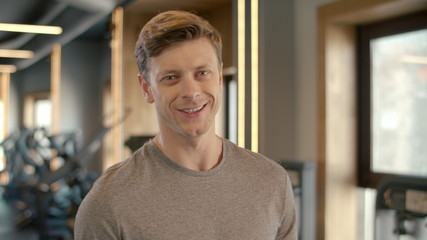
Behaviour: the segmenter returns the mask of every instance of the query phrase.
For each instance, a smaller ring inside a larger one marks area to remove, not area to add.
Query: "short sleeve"
[[[74,240],[99,240],[112,239],[110,240],[120,239],[118,228],[108,196],[105,190],[103,190],[100,184],[95,184],[91,191],[87,195],[84,199],[79,208],[76,216],[74,232]]]
[[[295,204],[293,191],[292,187],[291,182],[288,176],[286,178],[286,185],[285,200],[284,204],[285,204],[283,219],[282,224],[279,229],[278,234],[276,238],[276,240],[297,240],[297,234],[296,213]]]

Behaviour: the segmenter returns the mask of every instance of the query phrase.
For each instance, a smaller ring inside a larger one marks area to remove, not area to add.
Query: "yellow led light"
[[[9,58],[31,58],[34,56],[34,52],[25,50],[16,50],[4,49],[0,49],[0,57]]]
[[[259,43],[258,35],[259,37],[258,20],[258,0],[251,0],[251,81],[251,100],[252,98],[251,107],[251,150],[258,153],[259,143],[259,89],[259,58],[258,53],[259,47],[258,43]]]
[[[18,32],[31,33],[46,34],[50,34],[57,35],[62,33],[62,28],[57,26],[34,25],[19,24],[1,23],[0,23],[0,31]]]
[[[237,142],[240,147],[245,147],[245,0],[239,0],[238,3],[238,138]]]

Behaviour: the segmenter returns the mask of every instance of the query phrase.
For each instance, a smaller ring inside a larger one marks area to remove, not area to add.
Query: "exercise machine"
[[[427,178],[419,177],[397,176],[391,176],[383,179],[377,189],[377,194],[375,208],[375,240],[381,240],[385,239],[390,240],[423,240],[427,239]]]

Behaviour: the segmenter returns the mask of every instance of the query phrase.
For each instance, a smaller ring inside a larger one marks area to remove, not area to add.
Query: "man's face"
[[[159,56],[151,58],[148,63],[149,72],[146,80],[141,75],[138,78],[146,99],[150,103],[154,103],[157,111],[160,131],[171,131],[182,136],[191,137],[201,136],[210,130],[214,132],[214,120],[220,104],[222,89],[222,75],[221,66],[218,61],[215,51],[208,39],[204,38],[200,38],[193,40],[185,41],[172,46],[164,50]]]

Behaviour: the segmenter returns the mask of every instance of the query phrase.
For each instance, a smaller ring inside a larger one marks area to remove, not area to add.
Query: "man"
[[[215,134],[215,116],[219,108],[223,83],[222,73],[221,40],[217,31],[205,20],[191,13],[180,11],[168,11],[158,15],[148,22],[142,29],[136,46],[135,53],[139,70],[138,80],[147,102],[154,103],[158,115],[159,133],[128,159],[108,169],[98,180],[81,205],[76,218],[75,239],[147,239],[154,240],[161,239],[234,240],[238,239],[249,240],[297,239],[294,202],[290,181],[285,170],[275,162],[261,155],[239,147]]]

